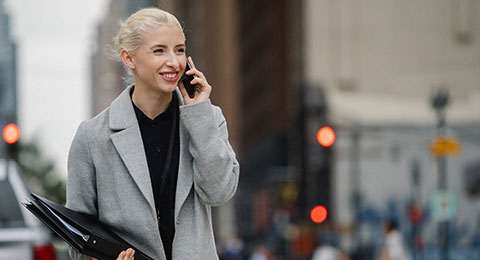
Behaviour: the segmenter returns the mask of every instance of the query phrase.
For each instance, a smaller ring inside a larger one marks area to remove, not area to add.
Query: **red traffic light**
[[[310,214],[311,220],[315,223],[321,223],[326,220],[327,216],[327,209],[323,206],[317,206],[312,209]]]
[[[329,126],[325,126],[321,128],[320,128],[317,133],[317,140],[319,144],[325,147],[329,147],[333,145],[335,141],[336,137],[334,130],[330,127]]]
[[[3,138],[7,144],[13,144],[15,143],[19,140],[20,136],[20,131],[17,125],[12,123],[9,123],[3,130]]]

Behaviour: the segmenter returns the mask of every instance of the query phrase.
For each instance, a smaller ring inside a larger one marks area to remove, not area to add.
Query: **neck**
[[[157,118],[156,117],[167,110],[169,106],[171,101],[172,101],[173,93],[165,93],[157,91],[149,91],[140,87],[136,86],[132,95],[132,100],[137,107],[148,117],[151,119]]]

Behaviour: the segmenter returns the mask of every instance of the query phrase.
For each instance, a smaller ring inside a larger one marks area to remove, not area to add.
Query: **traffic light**
[[[336,137],[334,130],[330,127],[328,126],[324,126],[319,129],[317,133],[317,139],[318,143],[324,147],[329,147],[333,145],[335,141]]]
[[[300,180],[298,201],[299,207],[302,213],[301,218],[307,220],[308,218],[317,223],[324,221],[323,217],[326,217],[326,209],[330,207],[332,198],[331,197],[332,190],[330,186],[332,182],[331,169],[331,159],[334,151],[333,147],[336,137],[334,129],[330,126],[327,99],[324,89],[318,86],[313,86],[305,85],[301,87],[300,100],[299,120],[298,124],[299,128],[299,149],[301,173]],[[322,205],[323,208],[316,208],[317,205]],[[325,212],[320,215],[316,214],[320,212]]]
[[[16,143],[19,140],[20,136],[20,131],[17,125],[13,123],[9,123],[3,130],[3,138],[6,143],[11,145],[12,144]]]
[[[18,143],[20,136],[20,131],[17,125],[13,123],[11,123],[4,127],[3,132],[3,138],[4,140],[7,144],[7,149],[6,153],[7,159],[11,159],[16,160],[18,159]]]
[[[319,206],[314,207],[311,211],[310,215],[311,219],[314,223],[321,223],[326,220],[327,216],[327,209],[323,206],[319,205]]]

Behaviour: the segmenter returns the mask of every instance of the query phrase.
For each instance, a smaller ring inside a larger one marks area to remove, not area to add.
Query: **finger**
[[[191,56],[190,57],[189,55],[188,60],[191,66],[191,70],[184,72],[188,75],[193,75],[197,77],[205,78],[204,74],[196,68],[196,67]]]
[[[205,78],[204,74],[196,68],[191,57],[189,57],[190,59],[191,70],[185,73],[188,75],[193,75],[197,77],[200,77]]]
[[[204,79],[197,77],[195,78],[191,81],[192,86],[193,85],[198,85],[203,86],[206,81]]]
[[[133,256],[135,252],[132,248],[129,248],[126,253],[125,259],[129,260],[133,260]]]
[[[125,258],[126,253],[127,252],[123,251],[118,255],[117,260],[124,260]]]
[[[185,74],[189,75],[193,75],[196,76],[196,69],[192,68],[191,69],[185,72]]]
[[[194,78],[191,82],[191,84],[201,85],[199,86],[204,87],[205,87],[209,86],[208,82],[203,78],[198,77]]]
[[[201,71],[195,69],[195,74],[196,76],[201,78],[206,79],[204,75]]]
[[[192,69],[195,69],[196,67],[191,56],[190,56],[187,58],[190,64]]]

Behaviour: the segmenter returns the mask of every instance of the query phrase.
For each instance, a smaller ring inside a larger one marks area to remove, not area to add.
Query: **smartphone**
[[[190,82],[194,79],[194,76],[192,75],[188,75],[184,73],[181,79],[183,84],[185,87],[190,98],[194,98],[196,90],[196,85],[192,85]],[[191,69],[191,67],[187,59],[185,72],[186,72]]]

